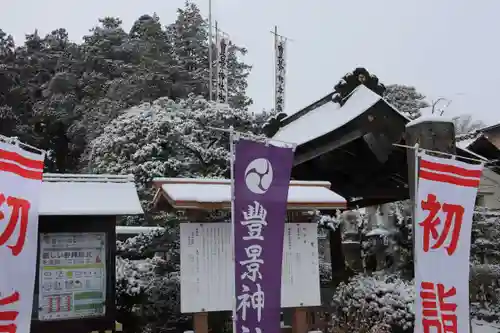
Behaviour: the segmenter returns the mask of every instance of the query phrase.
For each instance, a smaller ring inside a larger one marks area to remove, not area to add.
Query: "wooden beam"
[[[209,332],[208,323],[208,313],[206,312],[203,312],[199,313],[194,313],[193,316],[193,323],[194,333],[207,333]]]
[[[305,308],[294,308],[293,310],[292,333],[307,333],[308,331],[307,314],[307,309]]]
[[[363,136],[364,133],[359,129],[351,132],[346,135],[342,136],[341,138],[320,146],[314,149],[309,150],[303,153],[298,152],[294,161],[294,166],[298,165],[313,159],[329,152],[347,144]]]

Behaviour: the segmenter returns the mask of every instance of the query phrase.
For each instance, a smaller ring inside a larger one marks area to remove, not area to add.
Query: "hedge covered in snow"
[[[172,267],[179,267],[158,257],[131,260],[117,256],[116,265],[116,285],[118,320],[129,329],[140,332],[164,332],[168,331],[183,332],[191,327],[190,317],[180,313],[180,287],[178,271],[172,271]],[[134,246],[145,240],[154,241],[155,237],[159,238],[163,237],[159,232],[148,235],[141,235],[128,239],[126,243],[119,244],[123,253],[129,252],[127,246],[132,245]],[[146,250],[151,244],[142,243],[141,247]],[[131,253],[135,253],[136,247],[132,247]]]
[[[374,276],[356,275],[350,279],[348,283],[343,283],[338,287],[332,302],[333,307],[335,311],[333,315],[333,326],[346,332],[369,332],[375,325],[391,327],[391,332],[413,332],[413,323],[414,319],[413,306],[415,295],[414,287],[412,282],[403,280],[396,276],[372,275]]]

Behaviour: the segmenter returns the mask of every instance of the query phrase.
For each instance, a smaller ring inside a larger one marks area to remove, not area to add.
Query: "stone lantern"
[[[353,211],[346,211],[341,214],[342,224],[342,246],[345,258],[347,264],[352,270],[357,271],[362,271],[363,267],[361,257],[361,248],[359,226],[360,216],[359,212]]]
[[[393,213],[391,215],[389,203],[377,206],[367,207],[368,220],[365,237],[367,242],[369,255],[376,260],[376,264],[374,268],[377,270],[385,269],[388,265],[388,259],[394,260],[398,259],[390,255],[395,245],[395,237],[397,234],[397,229],[395,225],[395,217]]]

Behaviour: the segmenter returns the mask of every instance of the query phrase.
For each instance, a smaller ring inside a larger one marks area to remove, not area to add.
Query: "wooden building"
[[[328,95],[300,111],[281,120],[271,135],[273,139],[296,143],[297,147],[292,175],[296,179],[315,181],[320,180],[328,181],[332,184],[331,189],[346,199],[348,207],[363,207],[401,200],[409,198],[407,154],[407,150],[393,145],[394,143],[405,144],[406,125],[411,121],[397,110],[379,95],[363,85],[359,85],[348,97],[342,106],[332,100],[334,93]],[[458,148],[458,156],[475,157],[473,152]],[[435,134],[427,140],[440,141],[439,134]]]

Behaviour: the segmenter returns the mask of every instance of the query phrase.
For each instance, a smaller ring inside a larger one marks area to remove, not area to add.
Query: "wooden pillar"
[[[208,312],[193,313],[193,327],[194,333],[208,333],[209,331],[208,316]],[[193,222],[202,223],[206,221],[207,212],[203,210],[191,209],[185,211],[185,217],[189,222]]]
[[[292,333],[307,333],[308,331],[307,314],[307,308],[294,308],[293,313],[292,329]]]
[[[199,313],[194,313],[193,316],[193,325],[194,333],[208,333],[209,329],[208,328],[208,313],[206,312],[203,312]]]
[[[425,149],[452,154],[456,154],[455,129],[452,121],[444,121],[440,118],[436,117],[436,119],[429,118],[429,120],[418,121],[414,123],[409,123],[406,128],[405,141],[408,146],[413,146],[418,143],[420,148]],[[408,183],[411,202],[414,203],[415,199],[415,158],[414,151],[408,148],[407,152],[408,174]],[[415,237],[415,205],[412,204],[413,237]]]

